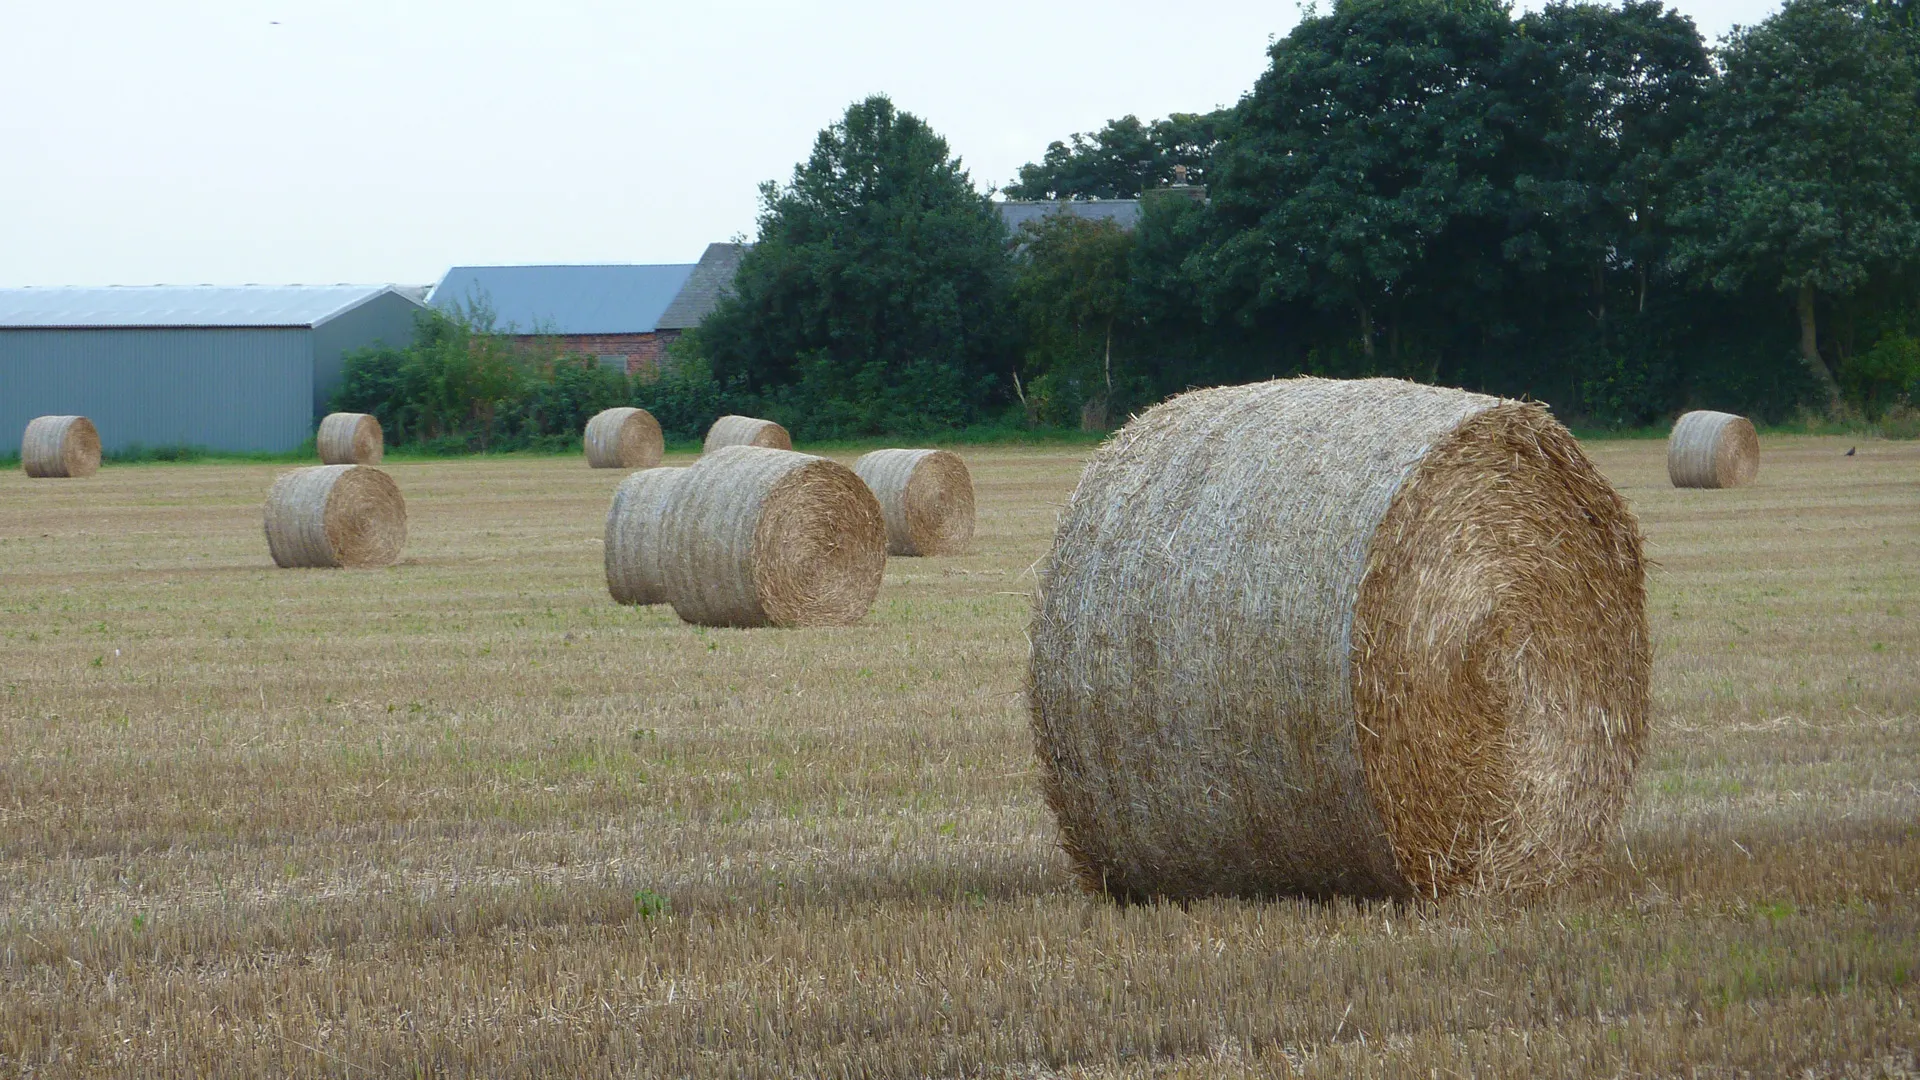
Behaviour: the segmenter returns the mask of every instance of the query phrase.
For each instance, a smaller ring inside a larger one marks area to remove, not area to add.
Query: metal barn
[[[0,439],[15,440],[35,415],[80,414],[92,418],[108,453],[135,447],[190,446],[222,451],[288,451],[306,441],[340,381],[343,355],[366,346],[409,344],[422,303],[393,286],[183,286],[0,289]]]

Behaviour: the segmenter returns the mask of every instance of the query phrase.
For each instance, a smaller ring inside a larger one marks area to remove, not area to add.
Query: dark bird
[[[1851,446],[1844,456],[1855,456],[1855,448]]]

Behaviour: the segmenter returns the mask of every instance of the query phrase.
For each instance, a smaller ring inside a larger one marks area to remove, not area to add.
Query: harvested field
[[[686,626],[665,607],[625,608],[607,599],[600,541],[618,471],[581,469],[578,457],[387,463],[408,500],[408,548],[397,566],[348,574],[276,572],[260,540],[260,494],[284,465],[124,465],[73,488],[0,471],[0,1075],[787,1075],[1094,1077],[1260,1075],[1912,1075],[1920,1062],[1920,443],[1766,437],[1759,481],[1730,491],[1672,489],[1661,440],[1589,444],[1646,529],[1655,666],[1653,735],[1620,831],[1592,882],[1536,905],[1473,899],[1436,906],[1217,901],[1123,907],[1080,892],[1052,841],[1021,703],[1031,577],[1086,450],[968,447],[979,525],[964,557],[892,561],[873,612],[849,629],[725,630]]]

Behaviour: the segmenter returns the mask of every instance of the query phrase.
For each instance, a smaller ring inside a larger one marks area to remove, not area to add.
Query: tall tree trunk
[[[1843,410],[1840,390],[1832,373],[1819,355],[1815,306],[1816,292],[1812,284],[1804,284],[1799,287],[1797,305],[1800,327],[1800,350],[1803,363],[1826,397],[1826,406],[1829,416],[1839,416]]]
[[[1362,301],[1355,300],[1358,313],[1360,338],[1363,355],[1371,361],[1375,355],[1374,337],[1371,313],[1367,305]]]
[[[1113,321],[1109,319],[1105,335],[1105,349],[1103,365],[1105,388],[1110,397],[1113,386],[1111,374],[1111,352]]]

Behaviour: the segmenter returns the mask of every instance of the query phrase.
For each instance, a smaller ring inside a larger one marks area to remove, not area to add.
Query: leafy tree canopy
[[[1920,222],[1913,207],[1920,198],[1920,114],[1914,57],[1904,31],[1856,0],[1789,0],[1780,12],[1760,25],[1735,32],[1721,52],[1724,75],[1709,98],[1703,123],[1683,151],[1685,205],[1675,219],[1687,231],[1675,250],[1675,264],[1696,279],[1726,292],[1754,286],[1790,295],[1801,320],[1801,356],[1809,373],[1837,406],[1840,389],[1821,351],[1815,305],[1823,298],[1850,297],[1876,278],[1911,273],[1920,257]]]
[[[1502,258],[1544,248],[1527,207],[1516,200],[1516,178],[1539,153],[1537,119],[1529,114],[1528,81],[1509,68],[1514,25],[1499,0],[1339,0],[1329,14],[1307,17],[1271,50],[1272,65],[1240,105],[1233,132],[1217,151],[1211,193],[1220,238],[1194,272],[1215,282],[1209,301],[1221,314],[1241,314],[1284,298],[1352,312],[1361,349],[1372,356],[1376,313],[1386,309],[1395,329],[1405,306],[1439,293],[1494,292],[1503,277]]]
[[[1075,133],[1068,142],[1055,141],[1048,146],[1040,163],[1021,166],[1018,179],[1003,192],[1011,199],[1050,200],[1073,198],[1138,198],[1143,191],[1173,183],[1181,175],[1191,184],[1207,183],[1213,151],[1224,131],[1232,110],[1220,110],[1206,114],[1176,113],[1148,124],[1131,115],[1112,121],[1093,134]]]
[[[730,297],[702,324],[696,340],[717,381],[804,437],[908,431],[963,425],[980,417],[1004,372],[1011,344],[1008,296],[1012,274],[1004,225],[939,135],[882,95],[856,103],[817,137],[811,154],[785,186],[763,185],[758,241],[744,257]]]

